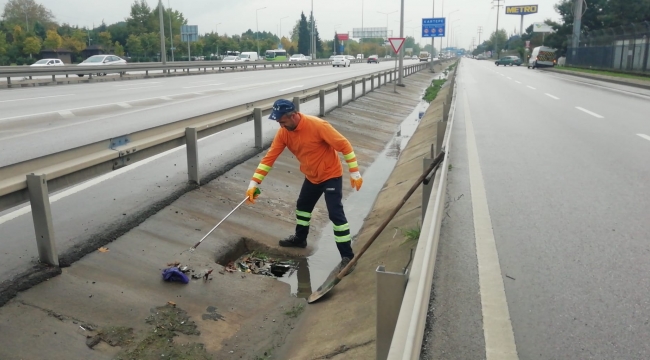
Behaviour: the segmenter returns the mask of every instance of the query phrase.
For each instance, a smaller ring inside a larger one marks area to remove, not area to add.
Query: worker
[[[270,171],[275,161],[287,146],[300,163],[300,170],[305,177],[297,202],[295,234],[279,241],[279,246],[303,248],[307,247],[307,240],[312,212],[320,197],[324,194],[330,220],[332,221],[335,241],[342,259],[338,266],[340,272],[354,257],[351,242],[350,228],[344,212],[342,201],[342,182],[343,170],[337,151],[342,153],[350,173],[350,185],[358,191],[361,187],[363,181],[359,171],[356,157],[350,142],[326,121],[316,117],[303,114],[297,111],[292,101],[282,99],[275,101],[269,119],[277,121],[281,127],[277,132],[268,151],[256,169],[247,191],[248,202],[253,203],[259,195],[256,190]],[[346,275],[353,271],[352,267]]]

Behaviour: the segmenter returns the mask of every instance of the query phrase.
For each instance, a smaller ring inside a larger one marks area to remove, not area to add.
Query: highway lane
[[[355,76],[360,76],[382,69],[391,69],[394,65],[393,61],[378,64],[354,64],[349,68],[313,67],[230,73],[172,78],[153,79],[29,89],[15,94],[11,91],[0,92],[0,106],[3,110],[0,116],[0,150],[3,154],[0,166],[14,163],[117,136],[248,102],[288,93]]]
[[[465,146],[465,130],[471,120],[483,178],[502,278],[519,359],[650,359],[650,277],[650,243],[650,189],[647,185],[650,178],[650,141],[644,135],[649,135],[650,99],[646,91],[622,86],[595,85],[520,67],[496,67],[493,63],[463,59],[460,71],[457,126],[453,146]],[[467,249],[467,242],[460,237],[473,227],[468,165],[461,161],[453,164],[450,181],[450,206],[465,210],[445,221],[434,285],[434,321],[428,358],[460,359],[485,357],[484,331],[476,332],[477,293],[482,267],[476,275],[477,257],[458,256],[458,248]],[[483,306],[483,325],[491,320],[480,293],[478,304]],[[462,346],[472,338],[483,349]],[[452,324],[456,331],[439,328],[435,324]],[[472,251],[477,247],[470,238]]]

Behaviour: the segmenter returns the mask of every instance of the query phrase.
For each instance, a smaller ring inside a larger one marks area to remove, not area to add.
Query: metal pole
[[[160,32],[160,36],[161,46],[160,47],[161,61],[163,65],[166,64],[166,56],[165,39],[164,30],[163,9],[162,0],[159,0],[159,14]]]
[[[186,143],[186,150],[188,170],[188,180],[192,183],[199,184],[199,174],[198,151],[198,135],[197,128],[193,127],[188,127],[185,129]]]
[[[29,194],[35,233],[40,262],[54,266],[59,266],[59,261],[54,234],[48,190],[46,175],[36,175],[32,173],[26,176],[27,187]]]
[[[398,85],[400,86],[404,86],[402,82],[403,76],[403,60],[404,48],[402,45],[402,47],[399,54],[399,70]],[[401,0],[400,22],[400,38],[403,38],[404,26],[404,0]]]
[[[174,50],[173,37],[172,26],[170,1],[168,0],[169,15],[169,19],[170,37],[170,46],[172,62],[174,62]]]
[[[524,15],[521,15],[520,30],[520,39],[523,34],[523,29]]]
[[[259,57],[259,51],[260,53],[259,46],[259,42],[258,35],[259,31],[258,24],[258,10],[256,10],[256,38],[257,52]]]
[[[435,37],[432,37],[431,40],[431,63],[432,61],[431,68],[433,72],[433,67],[434,49],[434,41]],[[435,0],[433,0],[433,3],[432,18],[435,18]]]
[[[444,0],[442,0],[442,6],[441,13],[444,18]],[[440,54],[442,53],[442,37],[440,37]],[[445,17],[445,28],[447,25],[447,20]],[[446,35],[446,30],[445,32],[445,37]],[[440,55],[439,56],[440,59]]]
[[[499,58],[498,43],[498,37],[499,25],[500,1],[503,1],[501,0],[496,0],[497,4],[497,17],[496,22],[495,41],[495,47],[494,49],[496,53],[497,57],[497,59]]]
[[[574,0],[574,22],[572,38],[572,54],[574,58],[576,54],[576,50],[579,46],[580,38],[580,33],[582,14],[582,10],[583,0]],[[575,62],[575,59],[571,60]]]

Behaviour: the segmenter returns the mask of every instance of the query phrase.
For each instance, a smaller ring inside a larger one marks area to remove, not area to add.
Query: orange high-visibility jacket
[[[252,179],[260,185],[271,169],[277,158],[287,146],[300,162],[300,170],[311,183],[318,184],[330,179],[342,176],[342,167],[337,152],[341,152],[351,172],[358,171],[357,160],[350,142],[327,122],[319,118],[299,113],[301,119],[293,132],[282,128],[278,130],[267,153],[258,166]]]

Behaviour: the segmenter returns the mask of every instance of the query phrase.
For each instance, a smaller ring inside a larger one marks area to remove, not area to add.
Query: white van
[[[238,56],[244,61],[258,61],[259,59],[259,57],[257,53],[255,52],[243,52]]]
[[[540,67],[553,67],[555,63],[555,53],[556,49],[551,48],[542,46],[540,46],[533,49],[531,53],[530,57],[528,61],[528,66],[529,70],[532,66],[533,69]]]
[[[364,58],[363,54],[357,54],[356,59],[363,59]]]

